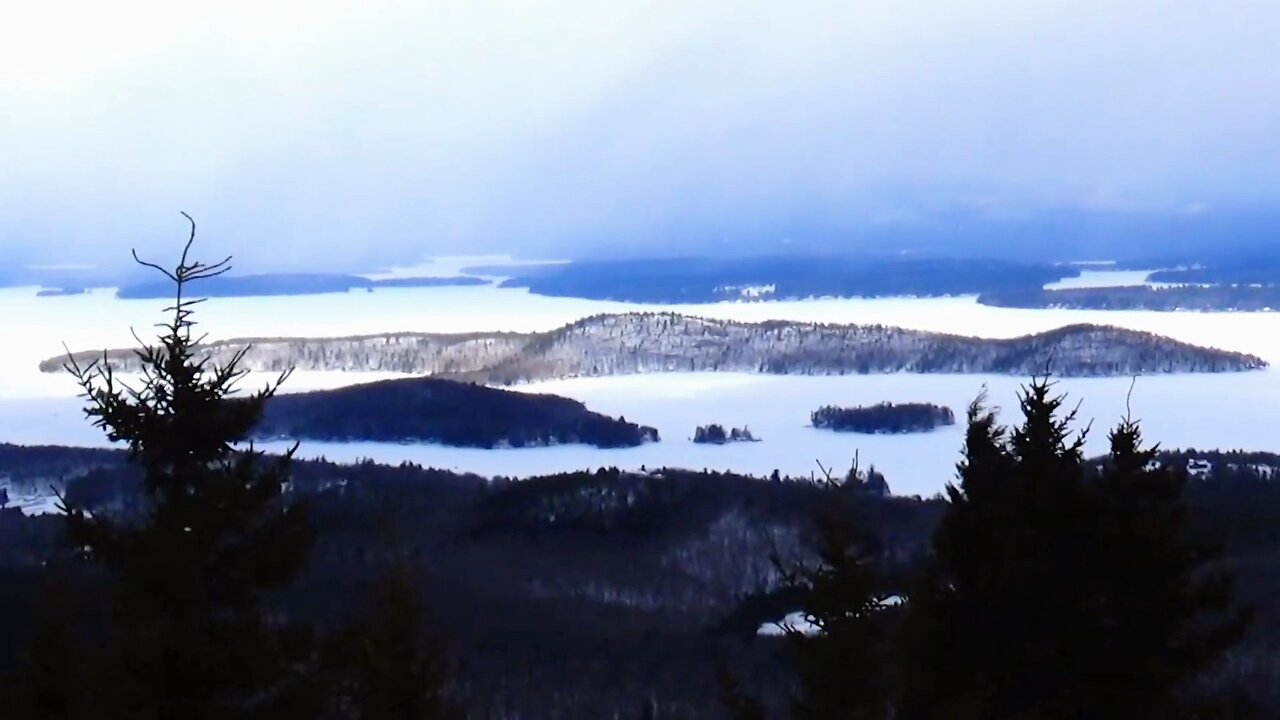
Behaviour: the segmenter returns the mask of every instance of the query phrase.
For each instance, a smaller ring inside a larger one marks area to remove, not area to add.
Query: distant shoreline
[[[212,278],[201,283],[198,290],[199,296],[214,298],[288,296],[342,293],[363,289],[371,291],[380,288],[411,288],[491,285],[492,279],[464,275],[445,277],[400,277],[375,280],[356,275],[338,274],[301,274],[267,274],[236,276],[229,275]],[[128,284],[116,289],[116,297],[123,299],[170,299],[172,295],[172,284],[163,281]]]

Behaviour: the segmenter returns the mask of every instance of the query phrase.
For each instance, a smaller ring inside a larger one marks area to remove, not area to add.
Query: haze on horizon
[[[377,10],[334,1],[290,5],[237,1],[192,9],[161,3],[28,3],[9,9],[0,37],[0,264],[123,262],[130,247],[168,251],[185,232],[178,210],[195,215],[208,249],[236,254],[241,268],[348,269],[457,253],[509,252],[527,256],[756,251],[792,247],[1017,253],[1062,246],[1084,253],[1119,244],[1274,243],[1280,219],[1280,5],[1271,0],[1129,2],[858,0],[794,4],[725,0],[379,3]]]

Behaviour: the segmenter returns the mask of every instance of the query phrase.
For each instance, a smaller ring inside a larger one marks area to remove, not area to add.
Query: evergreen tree
[[[424,615],[420,595],[409,578],[400,572],[391,572],[375,586],[368,609],[364,617],[331,640],[326,655],[330,681],[328,689],[330,717],[357,720],[444,720],[464,717],[449,696],[451,674],[436,640],[424,631]]]
[[[905,718],[986,718],[1013,719],[1179,717],[1191,712],[1184,702],[1190,681],[1239,634],[1243,619],[1219,616],[1230,604],[1229,584],[1220,573],[1204,573],[1208,555],[1188,541],[1178,481],[1171,473],[1147,469],[1151,451],[1140,450],[1137,426],[1126,421],[1112,435],[1112,451],[1101,477],[1083,461],[1084,433],[1072,435],[1075,412],[1066,412],[1047,379],[1036,379],[1021,395],[1022,425],[1009,432],[979,400],[970,409],[964,457],[959,466],[960,485],[948,487],[948,510],[934,538],[934,558],[925,582],[911,597],[903,640],[905,674],[898,714]],[[1144,617],[1148,603],[1155,603],[1151,617]]]
[[[1207,716],[1214,707],[1187,692],[1196,679],[1245,633],[1252,613],[1233,605],[1233,576],[1222,567],[1219,548],[1194,539],[1182,495],[1187,479],[1184,471],[1155,464],[1158,447],[1143,448],[1139,425],[1127,417],[1109,434],[1110,451],[1097,483],[1101,505],[1098,526],[1101,549],[1098,565],[1111,630],[1096,670],[1114,681],[1102,690],[1098,702],[1100,713],[1116,718],[1142,715],[1168,717]]]
[[[86,606],[91,604],[92,588],[75,584],[56,564],[43,579],[36,606],[30,621],[32,629],[18,660],[17,667],[0,680],[0,706],[5,709],[6,716],[33,720],[96,717],[97,700],[104,692],[100,650],[93,644],[85,641],[86,634],[92,632],[85,620],[93,615]]]
[[[867,475],[860,471],[856,460],[845,477],[836,479],[823,467],[825,497],[816,518],[815,564],[786,567],[780,558],[774,557],[787,595],[795,597],[803,620],[802,625],[783,624],[795,673],[795,690],[790,699],[790,717],[796,720],[875,720],[892,717],[892,679],[888,667],[889,618],[877,565],[880,560],[879,543],[862,529]],[[760,699],[744,691],[733,676],[722,670],[720,700],[735,720],[761,720],[767,713]]]
[[[292,451],[270,460],[245,442],[279,381],[250,396],[236,396],[235,384],[246,374],[239,366],[242,353],[223,366],[213,366],[197,354],[193,312],[200,300],[190,298],[191,284],[227,272],[228,260],[210,265],[188,259],[196,228],[194,222],[179,264],[171,270],[138,261],[164,274],[174,285],[176,299],[156,345],[139,348],[144,377],[134,386],[118,379],[106,359],[84,366],[68,363],[87,400],[86,416],[113,441],[125,444],[130,461],[141,470],[147,503],[143,513],[127,516],[88,512],[63,500],[69,538],[91,565],[105,572],[111,582],[103,650],[101,696],[95,699],[95,717],[183,719],[279,716],[291,671],[282,624],[268,614],[267,594],[290,583],[304,566],[311,538],[304,505],[285,500]]]
[[[805,627],[786,627],[797,676],[797,691],[791,700],[791,717],[795,720],[871,720],[888,717],[891,697],[885,658],[887,635],[884,599],[877,569],[879,550],[877,541],[862,530],[863,491],[867,478],[855,464],[843,481],[825,480],[828,496],[817,518],[817,565],[783,573],[786,584],[799,591]]]

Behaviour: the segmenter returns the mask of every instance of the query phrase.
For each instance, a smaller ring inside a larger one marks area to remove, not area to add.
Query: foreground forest
[[[366,603],[366,588],[392,568],[407,567],[456,671],[460,700],[476,718],[641,717],[651,703],[660,717],[724,718],[717,678],[721,664],[729,666],[771,705],[780,705],[789,688],[787,639],[756,635],[757,628],[794,610],[771,559],[777,551],[790,558],[810,553],[815,519],[826,498],[822,485],[807,477],[770,479],[672,469],[633,473],[610,469],[519,480],[473,476],[418,467],[300,461],[293,464],[293,499],[309,503],[315,535],[308,569],[281,598],[278,608],[325,626],[335,626]],[[1234,455],[1193,451],[1160,457],[1174,468],[1205,460],[1213,470],[1188,482],[1185,493],[1198,535],[1225,543],[1228,564],[1237,573],[1239,600],[1257,611],[1252,629],[1203,680],[1208,685],[1252,698],[1277,717],[1280,711],[1280,484],[1269,477],[1280,455]],[[44,562],[61,554],[64,519],[51,515],[29,517],[15,509],[0,511],[0,617],[7,618],[0,664],[12,669],[27,641],[44,598]],[[124,452],[0,446],[0,475],[25,484],[76,475],[66,495],[71,505],[133,513],[141,501],[138,472],[127,470]],[[905,593],[910,587],[912,566],[924,555],[947,505],[943,499],[864,496],[865,530],[883,539],[884,593]]]

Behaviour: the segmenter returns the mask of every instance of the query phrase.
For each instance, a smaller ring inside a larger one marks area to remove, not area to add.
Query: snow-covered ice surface
[[[7,507],[12,508],[18,508],[26,515],[50,514],[59,512],[61,502],[51,488],[41,487],[25,487],[21,488],[0,484],[0,488],[6,491],[8,500]]]
[[[1148,284],[1147,279],[1154,270],[1121,271],[1117,270],[1082,269],[1078,277],[1064,279],[1044,286],[1048,290],[1133,286]]]
[[[427,277],[452,277],[465,274],[464,271],[476,267],[510,267],[506,276],[514,275],[525,269],[551,265],[567,264],[568,260],[521,260],[505,254],[457,256],[438,257],[423,263],[387,268],[377,272],[365,273],[364,277],[375,280]]]
[[[808,474],[818,461],[843,469],[858,450],[863,461],[883,469],[895,493],[932,494],[953,478],[962,436],[959,426],[923,435],[866,437],[807,428],[809,412],[823,404],[923,401],[946,403],[959,413],[987,385],[993,403],[1014,411],[1020,378],[924,375],[809,377],[706,373],[579,379],[536,383],[519,389],[562,394],[584,401],[592,409],[658,427],[664,442],[630,449],[602,450],[579,446],[491,451],[422,445],[303,443],[303,454],[342,459],[408,460],[488,474],[522,475],[605,465],[628,467],[667,465],[767,473],[773,470]],[[197,317],[214,338],[281,336],[334,336],[399,331],[547,330],[595,313],[660,310],[747,321],[782,319],[817,322],[872,323],[987,337],[1010,337],[1086,321],[1160,333],[1193,343],[1252,353],[1280,363],[1280,313],[1158,313],[989,308],[968,297],[925,299],[823,299],[682,306],[651,306],[531,295],[523,290],[481,286],[395,289],[312,296],[216,299],[206,304]],[[37,372],[38,361],[61,353],[63,340],[74,349],[131,346],[130,326],[146,338],[165,303],[149,300],[117,300],[109,289],[76,296],[37,298],[31,287],[0,289],[0,331],[7,342],[0,356],[0,442],[102,445],[102,437],[81,419],[75,385],[65,376]],[[1245,374],[1160,376],[1139,379],[1132,407],[1148,437],[1169,446],[1280,449],[1280,372],[1270,370]],[[1096,419],[1090,450],[1104,449],[1106,427],[1122,415],[1129,378],[1065,380],[1060,387],[1082,402],[1081,419]],[[764,442],[706,446],[687,442],[696,424],[748,425]],[[286,387],[291,391],[383,379],[385,373],[298,373]],[[1089,282],[1126,284],[1128,273],[1098,272]],[[245,387],[257,386],[264,378],[250,378]]]
[[[920,435],[856,435],[809,428],[809,412],[823,404],[867,404],[886,400],[939,402],[960,413],[986,386],[993,405],[1015,412],[1019,379],[1001,376],[894,375],[822,377],[684,373],[557,381],[532,385],[527,390],[556,393],[580,399],[593,409],[657,427],[664,441],[635,448],[606,450],[577,446],[493,451],[442,447],[304,443],[304,454],[347,460],[360,458],[403,459],[486,474],[523,475],[606,465],[628,468],[670,466],[767,474],[776,468],[786,474],[803,475],[817,470],[817,461],[843,472],[857,452],[863,464],[874,463],[886,476],[894,493],[932,495],[952,479],[963,439],[961,424]],[[1276,429],[1280,427],[1280,377],[1271,372],[1217,376],[1193,375],[1142,378],[1135,389],[1132,406],[1148,437],[1170,447],[1239,447],[1264,450],[1277,447]],[[1096,421],[1088,447],[1091,452],[1105,452],[1107,428],[1124,415],[1129,379],[1083,379],[1062,381],[1060,388],[1081,402],[1081,422]],[[710,422],[749,427],[763,442],[713,446],[689,442],[695,426]]]

